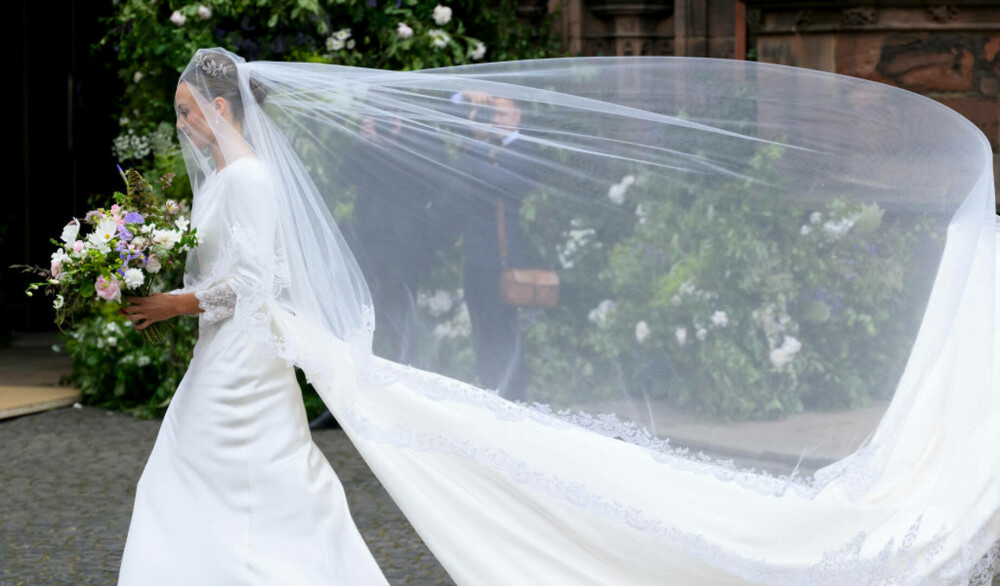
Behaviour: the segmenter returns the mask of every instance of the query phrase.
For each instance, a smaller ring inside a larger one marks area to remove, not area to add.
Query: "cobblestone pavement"
[[[141,420],[127,414],[91,407],[75,408],[69,407],[0,421],[0,586],[115,585],[133,506],[135,487],[155,440],[160,420]],[[365,464],[342,430],[317,430],[312,435],[344,485],[353,519],[392,585],[435,586],[453,584]]]

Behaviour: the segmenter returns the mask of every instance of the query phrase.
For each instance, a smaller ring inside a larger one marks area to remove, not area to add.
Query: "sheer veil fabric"
[[[313,63],[249,62],[223,48],[200,49],[182,74],[206,121],[201,137],[178,133],[195,197],[191,223],[198,225],[199,188],[221,162],[256,156],[268,170],[268,201],[229,201],[228,234],[216,234],[226,260],[202,272],[192,250],[180,293],[196,292],[205,308],[224,303],[264,356],[278,356],[301,368],[384,486],[458,584],[987,584],[997,567],[1000,527],[1000,363],[996,358],[998,233],[990,145],[976,126],[937,102],[890,86],[833,74],[752,62],[670,57],[589,57],[492,63],[402,72]],[[561,277],[556,308],[516,308],[499,302],[498,225],[506,221],[508,268],[553,268]],[[237,79],[242,125],[217,115],[218,76]]]

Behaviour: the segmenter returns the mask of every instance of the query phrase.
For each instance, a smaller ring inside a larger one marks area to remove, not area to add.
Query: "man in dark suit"
[[[507,268],[524,268],[526,259],[519,220],[521,203],[536,181],[539,165],[535,156],[536,143],[522,139],[518,127],[522,110],[512,99],[479,92],[460,92],[452,96],[452,102],[467,102],[472,105],[469,118],[481,117],[478,107],[493,112],[490,121],[496,131],[478,134],[482,147],[464,158],[470,179],[463,194],[466,206],[462,228],[462,239],[465,256],[463,268],[463,287],[471,322],[477,374],[481,386],[498,390],[501,396],[514,400],[524,400],[528,380],[518,319],[518,308],[504,304],[500,297],[501,254],[498,235],[497,200],[503,200]]]

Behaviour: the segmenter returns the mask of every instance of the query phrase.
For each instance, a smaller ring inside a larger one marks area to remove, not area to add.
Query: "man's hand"
[[[193,297],[193,294],[183,295],[172,295],[168,293],[154,293],[147,297],[128,296],[122,299],[129,303],[119,311],[135,324],[136,330],[141,331],[153,323],[171,318],[184,313],[183,309],[186,299],[181,299],[189,296]]]
[[[461,95],[462,99],[477,105],[484,104],[490,104],[493,98],[490,94],[480,91],[470,91],[464,90]]]

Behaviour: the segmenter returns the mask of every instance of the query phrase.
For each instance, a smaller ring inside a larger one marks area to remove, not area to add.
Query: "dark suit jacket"
[[[472,159],[468,172],[476,179],[468,182],[468,191],[460,195],[465,205],[465,215],[462,232],[465,255],[465,270],[480,270],[498,273],[501,266],[497,219],[496,203],[498,199],[504,200],[504,214],[507,249],[507,267],[512,268],[526,268],[525,245],[520,227],[519,216],[521,203],[535,185],[540,175],[540,167],[536,153],[536,144],[522,138],[515,138],[505,146],[497,146],[493,156],[477,156]]]

